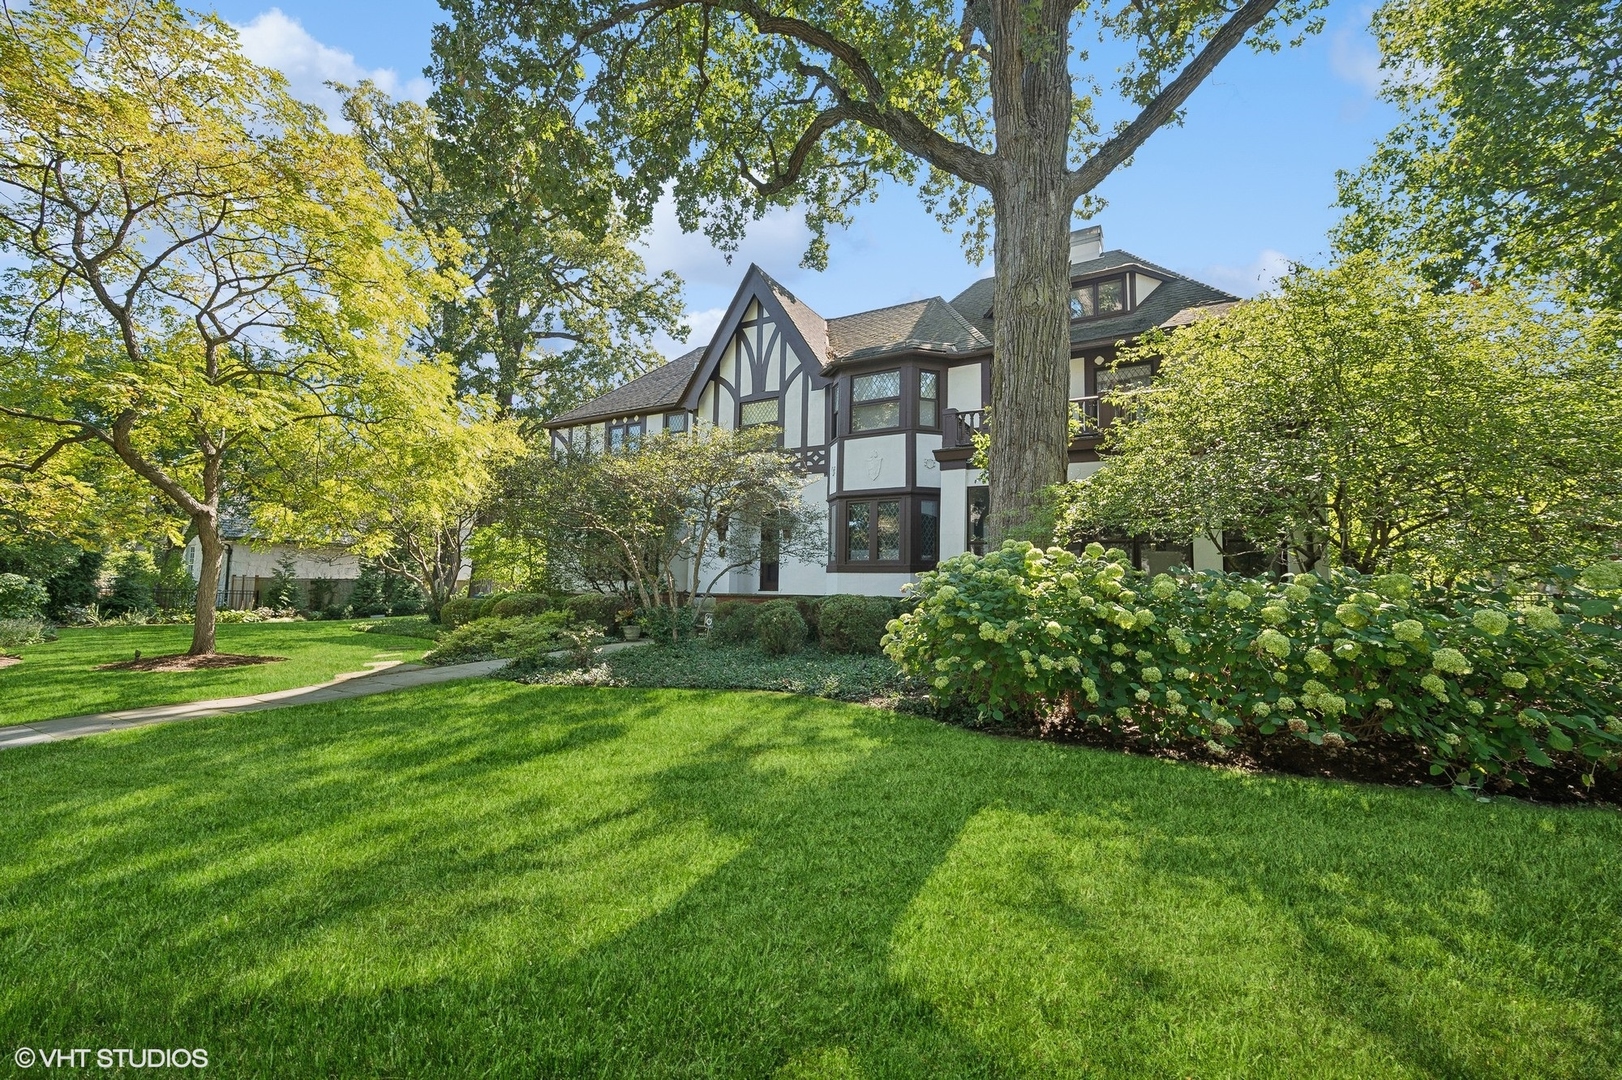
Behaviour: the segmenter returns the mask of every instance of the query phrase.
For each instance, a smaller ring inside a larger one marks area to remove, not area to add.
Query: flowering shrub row
[[[1083,554],[1011,541],[987,556],[962,555],[923,575],[912,592],[918,607],[890,623],[884,648],[904,671],[929,683],[937,697],[963,699],[995,718],[1066,708],[1085,723],[1172,739],[1197,738],[1218,747],[1235,743],[1241,730],[1294,736],[1333,748],[1380,730],[1409,737],[1429,755],[1432,773],[1468,787],[1498,774],[1520,782],[1525,764],[1548,766],[1560,755],[1581,760],[1585,772],[1622,761],[1622,624],[1618,618],[1618,564],[1605,563],[1531,594],[1486,587],[1422,590],[1406,575],[1301,574],[1286,582],[1188,570],[1148,577],[1130,566],[1121,552],[1090,545]]]

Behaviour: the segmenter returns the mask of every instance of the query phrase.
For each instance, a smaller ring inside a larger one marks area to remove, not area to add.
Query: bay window
[[[901,373],[898,369],[855,376],[852,381],[850,420],[852,432],[879,430],[899,427],[901,422]]]

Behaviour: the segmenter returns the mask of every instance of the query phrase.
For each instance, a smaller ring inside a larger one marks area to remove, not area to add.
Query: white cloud
[[[1366,31],[1344,27],[1335,31],[1330,42],[1330,66],[1333,73],[1342,80],[1359,88],[1370,97],[1377,95],[1386,77],[1380,66],[1381,57],[1378,47]]]
[[[755,263],[787,285],[800,273],[799,263],[811,236],[800,215],[788,210],[774,210],[751,225],[729,264],[723,253],[714,248],[702,232],[683,233],[676,219],[673,197],[666,193],[655,208],[651,230],[642,242],[647,269],[654,274],[673,269],[688,285],[736,287],[749,263]]]
[[[655,335],[653,343],[662,354],[672,358],[693,348],[708,344],[726,314],[726,309],[720,306],[686,313],[683,321],[690,327],[686,338],[676,339],[662,333]]]
[[[1242,297],[1250,297],[1273,287],[1288,271],[1291,261],[1287,255],[1272,249],[1265,249],[1248,265],[1239,267],[1220,265],[1207,266],[1203,272],[1194,276],[1215,286]]]
[[[324,84],[330,81],[353,85],[367,78],[392,97],[424,101],[432,90],[431,84],[421,76],[403,81],[392,68],[366,69],[351,53],[323,44],[310,35],[297,20],[289,17],[276,7],[257,15],[246,25],[236,27],[243,52],[255,63],[277,69],[284,74],[294,97],[322,108],[335,126],[341,126],[340,96]]]

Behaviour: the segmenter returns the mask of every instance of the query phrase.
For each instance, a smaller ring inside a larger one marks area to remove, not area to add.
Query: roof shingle
[[[613,418],[670,408],[678,404],[705,349],[700,346],[549,421],[552,426]]]

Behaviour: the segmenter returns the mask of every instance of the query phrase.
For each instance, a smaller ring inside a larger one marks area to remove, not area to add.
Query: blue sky
[[[1128,168],[1117,172],[1099,189],[1109,205],[1091,222],[1103,226],[1106,247],[1118,247],[1245,296],[1262,289],[1289,260],[1319,262],[1334,220],[1335,171],[1359,167],[1396,117],[1375,95],[1379,79],[1367,3],[1334,0],[1325,32],[1299,48],[1270,55],[1236,51],[1194,95],[1184,126],[1157,132]],[[674,269],[684,278],[695,343],[707,337],[750,260],[759,263],[821,313],[833,316],[932,295],[951,296],[987,270],[969,265],[957,240],[924,211],[912,192],[897,186],[885,190],[848,231],[833,237],[829,270],[818,274],[797,267],[807,234],[794,215],[775,215],[757,224],[731,266],[698,235],[682,235],[669,214],[661,214],[647,245],[650,270]],[[399,96],[425,96],[430,29],[443,15],[432,0],[279,1],[278,6],[232,0],[216,8],[243,31],[243,46],[254,59],[282,69],[299,95],[332,107],[320,84],[371,77]]]

